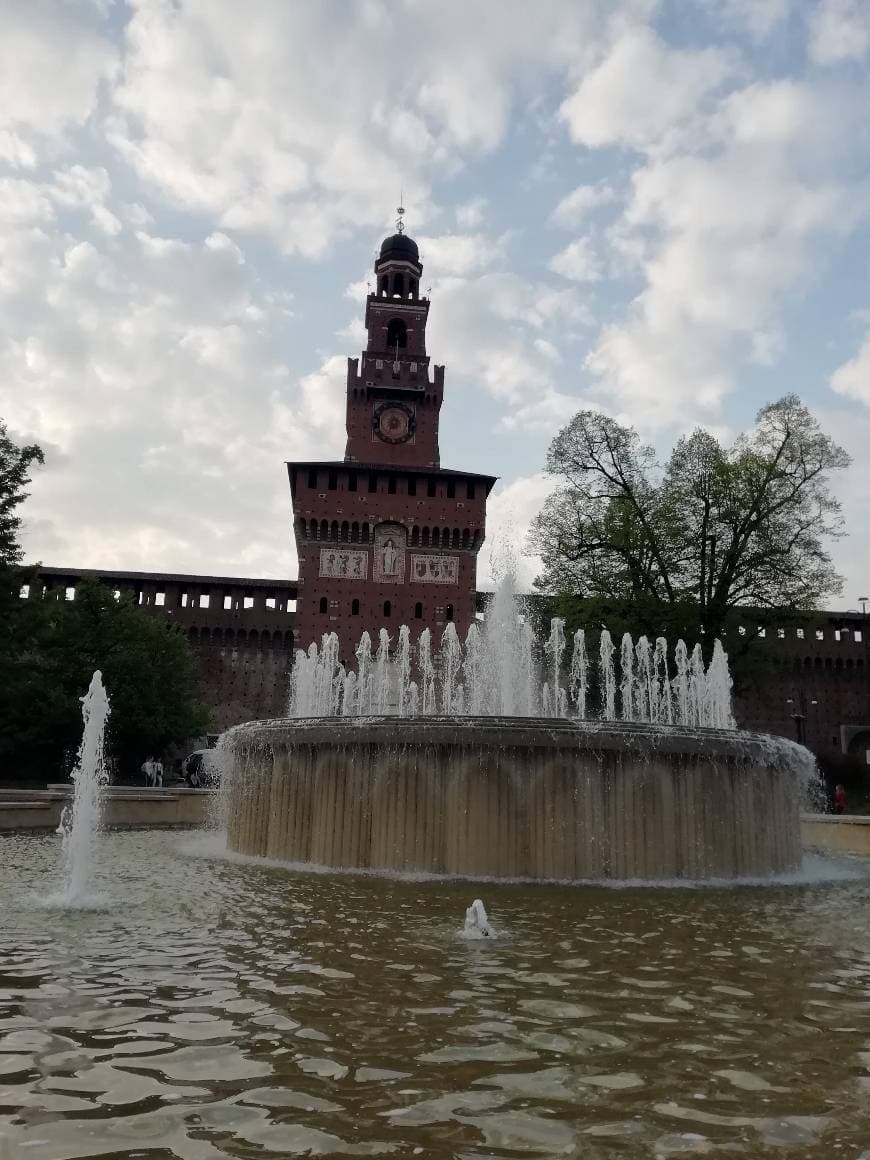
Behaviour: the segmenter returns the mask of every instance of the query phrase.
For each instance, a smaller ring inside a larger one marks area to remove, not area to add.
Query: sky
[[[346,358],[364,347],[363,308],[375,253],[403,201],[408,232],[418,241],[430,294],[429,355],[447,367],[441,434],[442,465],[497,475],[478,578],[485,587],[501,545],[522,545],[526,527],[552,487],[543,470],[551,437],[579,408],[596,407],[634,426],[665,455],[676,437],[699,424],[730,441],[766,402],[796,391],[855,461],[835,482],[850,533],[832,548],[846,585],[831,607],[852,607],[870,588],[870,75],[870,4],[865,0],[339,0],[0,0],[0,415],[15,440],[41,443],[47,462],[34,475],[22,539],[29,560],[60,566],[288,578],[296,574],[285,460],[343,456]],[[531,582],[539,562],[523,557],[520,579]]]

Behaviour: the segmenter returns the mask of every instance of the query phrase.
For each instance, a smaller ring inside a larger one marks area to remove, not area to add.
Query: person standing
[[[154,786],[162,788],[163,786],[163,763],[159,758],[154,761]]]
[[[149,755],[143,763],[141,767],[141,771],[144,776],[146,788],[154,786],[155,769],[155,765],[153,757]]]
[[[843,784],[837,784],[835,788],[834,801],[834,812],[837,814],[844,814],[846,805],[846,796]]]

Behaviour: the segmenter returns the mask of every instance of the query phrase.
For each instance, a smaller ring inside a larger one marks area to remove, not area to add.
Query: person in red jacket
[[[844,788],[842,784],[837,784],[835,788],[834,801],[834,810],[836,814],[843,814],[845,811],[846,797]]]

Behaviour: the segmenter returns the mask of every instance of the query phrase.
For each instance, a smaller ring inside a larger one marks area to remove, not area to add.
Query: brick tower
[[[484,539],[486,500],[496,477],[440,468],[438,427],[444,381],[444,366],[431,368],[425,345],[429,300],[418,293],[423,269],[416,243],[402,231],[401,212],[396,233],[384,240],[374,266],[377,290],[367,296],[365,322],[369,341],[361,359],[348,359],[345,460],[288,462],[299,570],[296,640],[304,648],[327,632],[338,633],[342,660],[347,664],[363,630],[368,630],[376,644],[378,630],[384,626],[395,640],[401,625],[408,624],[413,641],[428,626],[436,642],[451,619],[462,637],[475,617],[477,554]]]

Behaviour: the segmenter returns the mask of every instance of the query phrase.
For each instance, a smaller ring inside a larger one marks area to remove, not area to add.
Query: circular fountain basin
[[[240,725],[225,735],[228,845],[242,854],[338,868],[531,880],[640,880],[757,878],[798,868],[801,860],[799,816],[814,765],[811,754],[785,739],[728,730],[670,728],[634,723],[574,722],[562,719],[475,717],[276,719]]]

